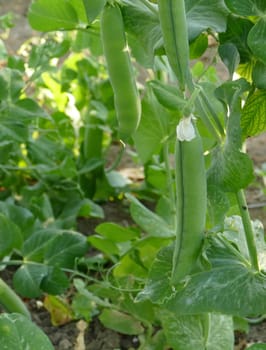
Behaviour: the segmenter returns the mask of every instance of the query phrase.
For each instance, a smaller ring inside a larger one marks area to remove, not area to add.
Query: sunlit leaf
[[[241,126],[243,133],[247,136],[253,136],[261,133],[266,130],[266,90],[257,90],[251,95],[250,95],[245,104],[241,114]]]

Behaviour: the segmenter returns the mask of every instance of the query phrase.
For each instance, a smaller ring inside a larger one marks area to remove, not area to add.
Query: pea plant
[[[59,295],[70,286],[65,272],[74,272],[72,279],[76,292],[71,306],[77,316],[90,321],[96,314],[105,326],[122,333],[138,336],[139,349],[181,349],[228,350],[234,348],[234,328],[266,314],[265,240],[263,227],[259,221],[251,221],[244,191],[254,178],[252,161],[244,151],[245,139],[265,131],[266,88],[265,21],[266,6],[262,1],[218,0],[133,0],[33,0],[27,18],[34,29],[45,33],[38,45],[32,46],[27,65],[32,71],[24,87],[22,76],[26,74],[24,62],[11,57],[0,75],[2,116],[1,124],[3,163],[1,167],[2,190],[1,219],[13,239],[9,244],[1,243],[1,257],[11,256],[14,252],[22,258],[14,278],[15,289],[20,295],[37,298],[42,292]],[[72,232],[78,215],[102,216],[100,202],[122,191],[134,224],[126,227],[108,221],[97,226],[94,234],[86,238],[77,232]],[[114,169],[123,153],[108,170],[103,156],[113,140],[134,148],[139,162],[143,165],[145,178],[142,184],[128,186]],[[19,299],[9,290],[12,300],[0,295],[0,300],[9,311],[28,315]],[[215,51],[209,64],[204,65],[202,59],[211,41]],[[89,246],[102,253],[100,260],[85,256]],[[226,77],[220,78],[215,67],[222,62],[226,70]],[[73,116],[78,111],[82,124],[75,124]],[[101,266],[101,278],[90,277],[97,275],[97,267]],[[26,95],[34,87],[34,97]],[[67,108],[72,116],[72,123],[67,115]],[[8,150],[12,157],[4,157]]]

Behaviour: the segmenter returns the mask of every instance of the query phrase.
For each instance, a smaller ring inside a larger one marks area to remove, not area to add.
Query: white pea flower
[[[196,137],[195,131],[192,120],[194,118],[191,116],[187,117],[182,118],[176,128],[176,132],[177,138],[179,141],[190,141]]]

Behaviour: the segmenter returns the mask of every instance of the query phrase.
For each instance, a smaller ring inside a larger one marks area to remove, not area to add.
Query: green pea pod
[[[0,278],[0,303],[8,312],[13,313],[19,313],[23,315],[29,319],[31,319],[31,317],[30,313],[27,308],[23,302],[15,292]]]
[[[115,107],[119,125],[119,131],[122,137],[126,138],[131,136],[137,128],[140,120],[141,110],[140,98],[137,88],[132,65],[129,54],[125,34],[122,14],[119,6],[114,4],[113,6],[109,5],[105,5],[101,18],[101,33],[104,53],[106,60],[110,79],[114,94]]]
[[[180,84],[180,88],[183,90],[188,80],[189,74],[189,45],[187,31],[186,15],[185,11],[184,0],[158,0],[159,11],[159,15],[162,32],[166,54],[168,58],[171,67],[178,79]]]
[[[173,260],[172,281],[174,284],[178,282],[188,274],[190,273],[197,260],[202,244],[205,226],[207,202],[206,176],[202,143],[201,138],[197,130],[195,125],[186,118],[186,122],[190,122],[188,133],[189,137],[188,139],[180,137],[176,142],[175,158],[176,160],[176,191],[177,195],[176,212],[177,218],[176,241]],[[182,134],[186,134],[186,129]]]

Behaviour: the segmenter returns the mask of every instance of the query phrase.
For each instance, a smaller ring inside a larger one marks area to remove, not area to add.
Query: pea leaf
[[[249,32],[247,42],[249,47],[254,55],[255,56],[264,63],[266,64],[266,45],[265,41],[266,31],[266,20],[265,18],[261,18],[254,26]]]
[[[257,90],[251,95],[250,95],[245,104],[241,114],[241,127],[245,136],[253,136],[263,132],[266,130],[266,90]]]
[[[2,349],[7,349],[26,350],[24,349],[32,350],[36,350],[36,344],[38,344],[38,350],[55,350],[51,343],[49,339],[43,331],[27,318],[21,315],[17,314],[0,314],[0,336],[2,343]]]
[[[225,3],[228,8],[233,12],[238,15],[243,16],[258,16],[262,15],[263,12],[266,12],[266,4],[264,1],[258,0],[247,0],[243,1],[235,0],[225,0]]]
[[[94,21],[95,19],[99,14],[103,8],[107,0],[99,0],[95,1],[87,0],[83,0],[83,2],[86,12],[87,18],[89,22],[90,23]]]
[[[33,29],[41,31],[67,30],[75,29],[79,24],[79,19],[76,10],[71,1],[53,0],[35,0],[31,5],[29,9],[28,16],[29,22]],[[82,2],[81,4],[82,8],[83,6]]]
[[[212,314],[192,316],[178,316],[177,314],[160,309],[159,314],[168,343],[172,349],[177,350],[181,349],[186,350],[196,349],[199,350],[233,350],[234,338],[232,317],[223,315]],[[208,337],[205,336],[205,332],[208,328]]]
[[[134,335],[143,334],[144,330],[140,322],[129,315],[118,311],[116,310],[108,309],[104,309],[99,318],[102,323],[105,327],[109,328],[123,334]]]
[[[220,0],[215,0],[211,1],[205,0],[189,0],[185,2],[186,9],[188,28],[189,39],[192,40],[196,38],[200,34],[204,31],[209,28],[213,29],[216,32],[224,32],[226,29],[226,20],[228,11],[224,5],[224,1]]]
[[[151,236],[156,237],[160,237],[165,238],[174,237],[175,234],[173,228],[168,225],[166,221],[156,214],[147,208],[134,197],[128,194],[127,197],[131,203],[130,208],[130,212],[132,217],[137,224],[146,232]]]
[[[0,257],[3,257],[2,258],[6,255],[10,254],[15,248],[20,249],[23,242],[23,239],[21,231],[17,225],[15,224],[9,219],[4,215],[0,213]]]
[[[252,56],[250,49],[247,42],[248,35],[250,31],[254,24],[250,20],[243,18],[233,16],[229,16],[227,22],[227,27],[225,31],[219,34],[220,42],[222,44],[227,44],[229,43],[234,44],[238,51],[240,56],[240,63],[245,63],[250,61]]]

